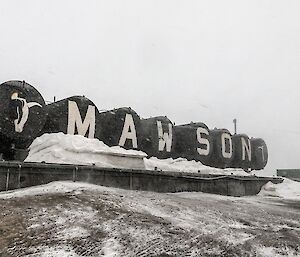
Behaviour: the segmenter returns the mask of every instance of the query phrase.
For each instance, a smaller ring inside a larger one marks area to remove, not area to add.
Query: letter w
[[[169,129],[169,133],[165,132],[163,132],[162,124],[161,121],[157,121],[158,136],[159,140],[159,151],[164,151],[165,146],[166,146],[166,150],[167,152],[171,152],[172,142],[172,124],[169,123],[168,126]]]

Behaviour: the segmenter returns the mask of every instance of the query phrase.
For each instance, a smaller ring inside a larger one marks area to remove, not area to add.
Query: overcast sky
[[[299,113],[300,99],[300,0],[256,0],[190,0],[186,1],[166,0],[111,0],[107,1],[97,0],[0,0],[0,82],[14,79],[25,80],[37,88],[46,100],[52,100],[54,95],[59,99],[75,95],[85,95],[95,103],[99,110],[130,106],[142,117],[166,115],[177,124],[193,121],[202,121],[210,127],[227,128],[233,133],[233,117],[238,119],[238,132],[247,134],[254,137],[262,137],[267,143],[269,150],[269,162],[266,169],[270,171],[280,168],[300,168],[300,117]]]

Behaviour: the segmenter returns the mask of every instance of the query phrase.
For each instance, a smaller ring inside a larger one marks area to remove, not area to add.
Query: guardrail
[[[32,186],[44,184],[54,181],[64,180],[86,182],[104,186],[135,190],[140,190],[162,192],[198,191],[217,194],[235,196],[254,195],[258,193],[263,185],[270,181],[274,183],[281,183],[284,179],[278,178],[247,176],[244,177],[231,175],[229,176],[192,173],[174,172],[151,170],[137,170],[109,168],[102,168],[91,165],[79,165],[61,164],[39,163],[7,162],[0,162],[0,191],[4,191]]]

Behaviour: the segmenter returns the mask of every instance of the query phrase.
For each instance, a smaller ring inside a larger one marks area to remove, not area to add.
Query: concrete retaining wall
[[[284,177],[297,181],[299,181],[300,183],[300,169],[277,169],[277,176]]]
[[[254,195],[258,193],[263,185],[270,181],[274,183],[281,183],[283,179],[277,178],[255,177],[223,176],[211,175],[206,175],[191,173],[165,172],[160,171],[138,170],[119,169],[101,168],[94,166],[55,164],[37,163],[6,162],[0,163],[0,191],[9,190],[37,185],[45,184],[53,181],[66,180],[86,182],[99,185],[126,189],[163,192],[199,191],[209,193],[234,196]]]

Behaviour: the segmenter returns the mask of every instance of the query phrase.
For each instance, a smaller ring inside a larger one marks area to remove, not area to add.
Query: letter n
[[[247,152],[248,160],[249,161],[251,161],[251,144],[249,139],[247,139],[248,142],[246,143],[246,139],[242,137],[241,139],[242,151],[242,159],[243,161],[246,160],[246,154]]]

